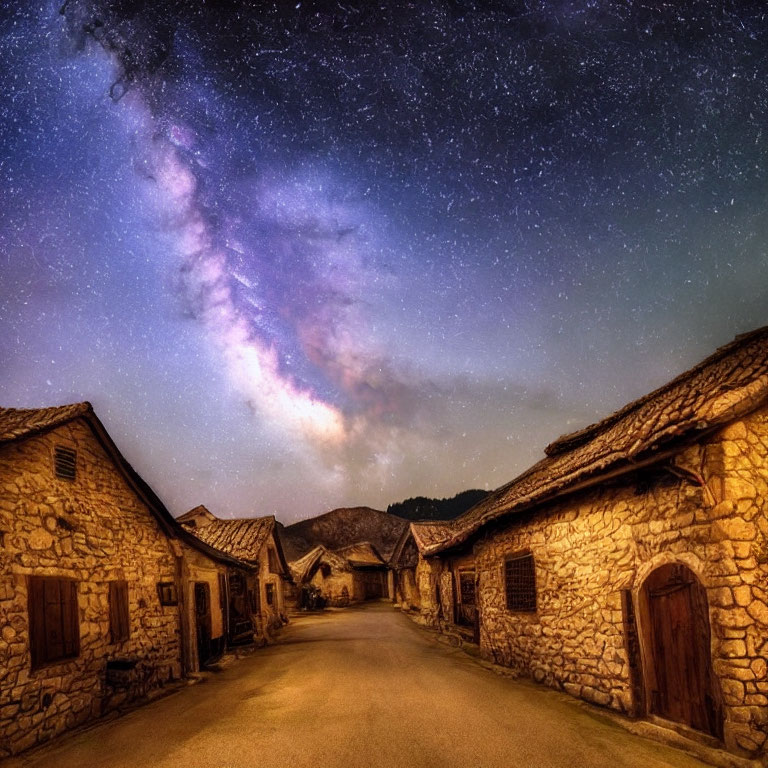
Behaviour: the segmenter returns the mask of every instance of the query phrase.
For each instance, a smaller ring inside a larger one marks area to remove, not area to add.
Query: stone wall
[[[16,753],[181,676],[179,615],[177,607],[160,605],[156,583],[176,580],[176,563],[170,543],[149,511],[121,475],[84,421],[76,420],[47,433],[0,448],[0,716],[0,754]],[[80,626],[80,656],[31,670],[28,609],[28,577],[32,574],[76,579]],[[110,643],[109,582],[120,579],[128,581],[130,638],[121,644]],[[78,451],[76,480],[57,479],[53,469],[53,454],[56,444]],[[107,681],[105,667],[108,659],[136,659],[136,668],[128,674],[124,687]]]
[[[358,600],[358,591],[353,571],[344,571],[332,569],[327,576],[323,574],[323,569],[321,565],[316,571],[310,581],[311,584],[318,588],[330,607],[343,607]]]
[[[268,630],[273,630],[282,626],[285,622],[286,613],[284,587],[285,580],[282,576],[271,571],[269,565],[270,560],[269,553],[270,548],[273,553],[272,557],[277,561],[277,552],[271,535],[259,554],[259,580],[261,592],[260,601],[263,626]],[[274,595],[274,601],[271,606],[267,601],[267,584],[271,584]]]
[[[186,645],[188,656],[186,666],[189,671],[200,671],[197,637],[195,594],[195,582],[203,582],[208,585],[211,604],[211,639],[221,641],[225,633],[225,617],[222,613],[219,574],[227,575],[227,566],[217,562],[187,544],[183,544],[184,568],[183,572],[184,592],[182,609],[186,612]]]
[[[768,410],[763,410],[721,431],[705,445],[690,447],[675,459],[675,473],[641,474],[551,504],[533,514],[522,514],[475,544],[481,626],[481,650],[485,656],[542,682],[606,707],[631,714],[636,710],[623,622],[622,590],[631,590],[636,604],[646,577],[662,563],[683,563],[695,573],[708,595],[713,667],[721,687],[727,747],[754,755],[764,749],[768,719],[768,508]],[[510,612],[505,605],[504,564],[508,555],[529,550],[535,558],[537,611],[531,614]],[[440,579],[444,598],[448,587],[445,573]]]

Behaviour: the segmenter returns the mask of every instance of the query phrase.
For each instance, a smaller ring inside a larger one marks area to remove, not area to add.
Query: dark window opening
[[[273,605],[274,601],[274,585],[270,583],[265,585],[266,589],[266,601],[268,605]]]
[[[79,615],[77,593],[77,584],[74,580],[51,577],[30,576],[28,584],[28,601],[31,661],[34,669],[59,660],[77,657],[80,651]]]
[[[158,582],[157,587],[160,604],[164,606],[174,606],[178,604],[178,597],[175,582]]]
[[[110,633],[112,643],[121,643],[129,639],[130,633],[129,602],[128,589],[127,581],[123,580],[109,582]]]
[[[462,605],[475,606],[475,576],[474,572],[459,572],[460,586],[460,597]]]
[[[528,553],[507,558],[505,565],[505,584],[507,608],[512,611],[527,612],[536,612],[536,598],[535,567],[533,555]]]
[[[62,446],[56,446],[54,450],[54,467],[56,476],[63,479],[74,480],[76,476],[76,451]]]

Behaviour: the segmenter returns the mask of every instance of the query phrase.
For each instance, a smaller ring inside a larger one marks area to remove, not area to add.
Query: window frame
[[[159,602],[161,606],[174,606],[178,605],[178,594],[175,582],[171,581],[162,581],[157,583],[157,589]]]
[[[511,613],[534,614],[538,613],[538,592],[536,580],[536,564],[533,552],[529,550],[524,550],[509,554],[504,558],[503,569],[503,579],[506,610]],[[510,563],[530,561],[530,574],[525,574],[525,583],[517,586],[518,592],[527,589],[531,590],[528,595],[523,595],[516,604],[510,604],[516,602],[511,598],[510,589],[510,575]]]
[[[265,584],[265,600],[267,605],[271,606],[275,604],[275,596],[276,592],[274,583],[269,582]]]
[[[476,570],[465,568],[457,571],[458,590],[459,602],[460,604],[472,607],[477,607],[477,597]],[[466,590],[467,592],[471,591],[471,601],[464,600],[467,595],[465,593],[465,584],[471,584],[471,590]]]

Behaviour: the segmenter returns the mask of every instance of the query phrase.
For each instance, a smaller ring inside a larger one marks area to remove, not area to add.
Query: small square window
[[[529,553],[508,557],[505,563],[505,581],[506,601],[508,610],[520,612],[536,612],[536,596],[535,567],[533,555]]]
[[[175,582],[159,582],[157,585],[158,594],[161,605],[168,606],[174,606],[178,604],[178,598]]]
[[[54,451],[54,470],[57,477],[73,481],[76,477],[76,451],[62,446],[55,446]]]

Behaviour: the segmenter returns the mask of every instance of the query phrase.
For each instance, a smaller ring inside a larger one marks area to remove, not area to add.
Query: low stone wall
[[[664,563],[684,563],[699,579],[708,596],[713,667],[722,691],[725,742],[729,748],[752,755],[763,753],[768,731],[768,515],[768,413],[765,409],[722,431],[705,445],[690,448],[676,458],[676,473],[615,482],[519,517],[477,543],[474,550],[479,581],[478,600],[481,619],[480,648],[487,658],[592,702],[630,714],[636,710],[622,607],[622,590],[630,590],[636,603],[647,575]],[[507,611],[504,577],[505,557],[518,552],[531,552],[535,559],[537,610],[533,614]],[[440,577],[441,591],[448,589],[445,573]]]
[[[77,420],[43,435],[0,448],[0,702],[0,755],[14,754],[181,676],[179,615],[176,606],[160,606],[157,582],[175,580],[175,561],[170,543],[83,421]],[[63,577],[77,581],[80,655],[32,670],[29,643],[28,580],[31,575]],[[115,645],[110,641],[109,581],[128,581],[130,635],[127,641]],[[75,480],[58,479],[53,472],[53,451],[57,444],[77,451],[77,475]],[[122,680],[109,682],[106,673],[107,660],[134,659],[136,668],[122,673]]]

